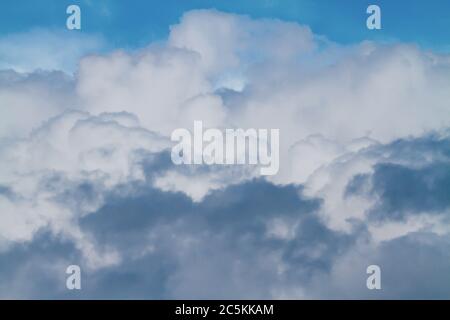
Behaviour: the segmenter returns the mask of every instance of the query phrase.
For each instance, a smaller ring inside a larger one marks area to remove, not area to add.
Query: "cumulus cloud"
[[[109,263],[107,258],[98,258],[92,242],[83,235],[78,228],[77,219],[95,210],[101,205],[104,192],[118,185],[144,179],[144,175],[138,164],[142,157],[142,152],[146,153],[159,152],[167,146],[167,139],[140,127],[135,117],[127,113],[93,115],[77,111],[65,113],[49,120],[26,139],[8,141],[1,145],[0,160],[11,165],[2,167],[0,174],[1,184],[6,192],[0,195],[1,217],[1,243],[3,247],[15,242],[30,241],[40,229],[48,227],[53,233],[74,239],[92,263],[92,267]],[[117,259],[112,257],[112,262]]]
[[[0,71],[1,124],[0,129],[0,238],[0,260],[5,262],[0,280],[0,296],[39,297],[38,283],[28,284],[25,278],[34,263],[43,263],[38,255],[47,255],[61,265],[77,262],[87,269],[87,280],[92,284],[83,297],[191,298],[210,297],[226,298],[415,297],[442,297],[450,288],[437,282],[438,273],[431,288],[404,279],[426,277],[431,263],[440,263],[442,272],[449,271],[442,248],[448,243],[449,181],[449,117],[450,58],[403,44],[383,45],[371,42],[342,46],[314,34],[308,27],[278,20],[260,19],[208,10],[187,12],[171,29],[167,41],[131,52],[119,51],[82,57],[102,43],[93,38],[73,39],[77,49],[59,59],[59,34],[44,33],[51,41],[45,56],[54,57],[51,62],[14,54],[14,50],[28,46],[36,51],[35,32],[1,39],[0,66],[13,69]],[[174,166],[170,160],[170,134],[175,128],[192,128],[194,120],[202,120],[206,128],[280,128],[280,173],[263,179],[252,166]],[[378,263],[386,273],[388,293],[369,293],[365,287],[365,266]],[[37,277],[51,282],[44,297],[71,297],[44,267],[34,270]],[[403,262],[425,252],[416,267],[406,267],[403,279],[392,261]],[[22,263],[28,255],[31,261],[15,274],[11,265]],[[73,74],[65,73],[74,60],[79,66]],[[402,259],[395,257],[404,248]]]
[[[72,108],[76,108],[75,102],[76,98],[74,94],[74,83],[72,78],[66,74],[60,71],[38,71],[30,73],[20,73],[13,70],[0,70],[0,99],[2,106],[0,113],[2,121],[0,128],[0,139],[5,138],[9,138],[26,137],[29,133],[51,117],[58,115],[68,109]]]

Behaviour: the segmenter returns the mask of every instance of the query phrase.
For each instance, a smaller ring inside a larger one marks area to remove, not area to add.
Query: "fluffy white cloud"
[[[71,77],[59,71],[50,72],[46,71],[33,72],[28,74],[20,73],[10,70],[0,70],[0,100],[2,104],[0,111],[1,122],[0,131],[0,138],[26,137],[32,130],[37,128],[46,120],[63,112],[68,109],[76,108],[76,97],[74,93],[73,80]]]
[[[179,48],[188,49],[201,55],[202,67],[210,76],[219,76],[224,73],[229,73],[233,71],[242,71],[251,64],[268,60],[273,60],[284,63],[294,60],[301,55],[312,51],[316,46],[312,33],[309,28],[298,24],[269,19],[253,20],[248,17],[207,10],[199,10],[186,13],[182,18],[180,24],[173,26],[169,36],[169,45]]]
[[[73,239],[87,257],[93,267],[110,264],[108,258],[96,255],[95,248],[87,236],[82,234],[78,227],[77,219],[96,210],[102,205],[104,193],[121,184],[125,184],[145,179],[141,164],[144,154],[158,153],[169,147],[168,140],[140,127],[136,117],[126,113],[107,113],[93,116],[85,112],[71,111],[49,120],[26,139],[7,141],[0,146],[0,158],[2,163],[9,164],[0,168],[0,185],[4,186],[6,192],[0,196],[1,218],[0,237],[3,247],[12,242],[29,241],[40,228],[49,228],[54,233]]]
[[[372,176],[376,171],[376,165],[385,162],[417,168],[448,159],[428,148],[425,156],[412,152],[396,153],[394,140],[435,131],[440,132],[450,125],[450,58],[403,44],[383,45],[366,42],[350,46],[339,46],[316,36],[306,27],[293,23],[267,19],[255,20],[248,17],[206,10],[187,12],[178,24],[172,27],[166,44],[154,44],[132,53],[120,51],[105,55],[81,56],[100,45],[96,38],[74,38],[70,42],[76,49],[59,44],[60,35],[40,31],[1,39],[0,66],[17,70],[0,72],[1,123],[0,130],[0,197],[0,247],[6,250],[11,243],[31,241],[38,231],[47,228],[53,233],[73,241],[93,268],[119,263],[122,257],[114,248],[100,246],[94,236],[83,233],[78,221],[105,205],[107,195],[118,190],[134,195],[134,186],[143,183],[166,193],[182,192],[198,204],[213,192],[257,178],[257,171],[247,167],[177,167],[145,163],[170,150],[170,133],[179,127],[192,128],[193,120],[202,120],[206,127],[280,128],[280,174],[269,179],[274,185],[303,184],[302,194],[323,201],[316,213],[327,227],[334,231],[351,234],[359,223],[364,223],[373,241],[370,246],[423,230],[442,235],[448,232],[445,219],[424,212],[422,216],[408,217],[405,226],[391,221],[371,220],[372,209],[382,200],[369,183],[358,185],[359,194],[348,191],[356,176]],[[273,217],[267,221],[266,237],[286,241],[294,241],[299,220]],[[299,286],[277,288],[275,284],[271,294],[280,297],[305,294],[304,288]],[[79,67],[73,77],[60,72],[23,72],[37,68],[68,70],[71,61],[79,59]],[[183,279],[175,290],[181,294],[190,288],[191,280],[181,270],[173,279]],[[325,245],[298,253],[309,258],[321,256]],[[34,59],[13,52],[30,45],[31,51],[43,53]],[[270,270],[285,270],[281,258],[274,253]],[[45,50],[34,41],[39,35],[49,40]],[[218,256],[207,271],[211,271],[222,263]],[[350,258],[343,258],[342,266],[347,266]],[[66,51],[73,53],[67,60]],[[245,278],[245,268],[239,276]]]

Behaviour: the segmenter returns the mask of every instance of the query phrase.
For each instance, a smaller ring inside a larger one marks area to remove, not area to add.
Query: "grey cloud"
[[[395,220],[402,220],[413,214],[444,214],[450,207],[450,140],[446,135],[442,136],[431,134],[420,138],[402,139],[381,147],[377,146],[364,152],[384,154],[374,167],[373,174],[357,174],[348,183],[345,192],[346,197],[354,195],[364,195],[378,198],[377,203],[370,211],[370,218],[374,219]]]
[[[375,194],[380,198],[380,205],[374,210],[372,214],[379,218],[400,219],[409,213],[442,213],[450,207],[450,163],[437,163],[420,169],[414,169],[398,165],[384,164],[378,165],[372,178],[373,189]]]
[[[353,242],[351,237],[336,234],[327,229],[313,213],[320,204],[320,200],[307,200],[299,197],[300,188],[293,186],[279,187],[263,181],[254,181],[213,192],[200,203],[196,203],[181,193],[165,192],[146,186],[140,186],[134,196],[120,197],[121,191],[116,194],[112,193],[101,209],[81,219],[81,228],[88,234],[93,235],[99,247],[107,245],[118,249],[123,256],[123,264],[93,271],[86,271],[83,281],[84,286],[79,295],[72,296],[68,293],[57,290],[56,284],[61,280],[58,274],[40,274],[41,269],[36,270],[36,279],[51,278],[56,287],[47,286],[47,291],[39,293],[37,288],[28,291],[31,296],[39,297],[86,298],[90,297],[103,298],[210,298],[215,297],[266,298],[274,295],[273,288],[282,287],[292,282],[303,284],[312,273],[329,270],[334,256]],[[27,255],[49,256],[46,260],[58,259],[72,263],[84,261],[74,248],[69,248],[62,254],[59,248],[64,245],[59,237],[38,237],[32,242],[21,246]],[[272,218],[281,218],[292,222],[299,221],[292,239],[275,239],[267,236],[267,225]],[[14,274],[12,267],[3,273],[3,286],[9,286],[9,276],[19,277],[19,282],[31,279],[30,286],[39,285],[26,275]],[[20,264],[22,258],[13,255],[21,250],[14,249],[0,256],[10,262],[6,265]]]
[[[448,243],[448,199],[450,143],[447,135],[421,135],[426,130],[438,130],[447,125],[449,57],[425,52],[416,47],[399,44],[385,46],[367,42],[350,47],[320,42],[306,26],[204,10],[187,13],[171,31],[167,43],[134,52],[115,52],[108,55],[87,56],[79,61],[80,68],[74,77],[61,72],[37,71],[25,74],[12,70],[0,72],[0,98],[2,102],[0,137],[16,138],[0,142],[0,160],[7,165],[0,167],[0,296],[45,298],[246,298],[443,297],[448,291],[447,283],[437,281],[448,269],[446,247]],[[259,181],[247,167],[192,166],[176,167],[170,163],[168,135],[177,127],[188,127],[199,118],[209,127],[278,128],[282,129],[280,175]],[[73,39],[75,44],[87,41],[72,57],[54,57],[41,47],[40,32],[17,36],[21,53],[16,62],[24,68],[66,69],[66,64],[100,44],[95,38]],[[365,266],[378,262],[385,271],[384,292],[368,292],[365,286]],[[64,288],[65,266],[76,263],[83,267],[83,291],[70,293]],[[61,35],[45,34],[50,46],[59,48]],[[29,53],[44,52],[31,61]],[[400,265],[418,258],[417,265]],[[419,216],[436,221],[414,221]],[[0,39],[0,43],[10,45],[10,39]],[[14,54],[15,45],[5,47]],[[29,42],[30,51],[21,49]]]
[[[440,236],[433,233],[420,232],[409,234],[403,237],[384,242],[378,246],[372,246],[367,242],[361,242],[336,260],[330,273],[322,275],[313,279],[310,292],[317,297],[332,299],[448,299],[450,292],[449,278],[450,266],[450,254],[448,250],[450,238],[446,236]],[[381,268],[381,290],[368,290],[366,286],[366,267],[375,264]]]
[[[19,245],[1,254],[2,270],[0,284],[4,296],[75,299],[96,298],[126,298],[147,299],[170,298],[367,298],[445,298],[450,293],[450,287],[444,279],[450,268],[447,249],[449,242],[448,236],[425,231],[415,232],[376,244],[372,240],[365,221],[356,221],[350,234],[330,230],[317,214],[322,205],[322,198],[306,198],[303,193],[304,187],[294,185],[280,186],[258,179],[212,191],[199,202],[195,202],[182,192],[165,192],[150,185],[152,175],[167,169],[168,153],[156,153],[143,164],[150,180],[119,185],[106,194],[102,207],[79,219],[80,228],[87,235],[92,237],[99,248],[112,247],[118,251],[122,258],[119,264],[93,270],[84,265],[84,259],[71,242],[45,231],[40,232],[33,241]],[[355,177],[347,187],[348,197],[354,196],[368,182],[374,188],[369,191],[381,194],[379,206],[400,211],[422,210],[422,206],[440,211],[440,206],[435,207],[431,197],[436,185],[440,191],[447,184],[446,174],[437,174],[448,168],[440,162],[417,168],[389,164],[386,160],[376,165],[373,175]],[[364,152],[385,154],[388,149],[397,161],[403,157],[405,152],[417,152],[423,160],[437,154],[446,155],[447,139],[439,139],[428,136],[375,147]],[[83,289],[79,292],[64,290],[64,267],[74,263],[83,266]],[[369,291],[365,286],[366,277],[365,268],[371,264],[378,264],[382,269],[382,291]],[[61,194],[61,199],[86,199],[86,193],[96,194],[92,186],[82,183],[73,186]],[[410,184],[413,178],[417,202],[405,196],[397,198],[396,188]],[[280,221],[283,227],[279,233],[274,229]],[[426,176],[431,179],[429,184],[425,184]],[[442,204],[447,204],[444,196]]]

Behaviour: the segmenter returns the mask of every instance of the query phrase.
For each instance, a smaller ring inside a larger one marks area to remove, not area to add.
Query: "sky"
[[[3,0],[0,15],[0,298],[45,299],[444,299],[450,298],[450,57],[450,3],[444,0],[416,1],[262,1],[117,1]],[[182,128],[191,130],[198,119],[208,128],[279,129],[279,172],[264,177],[255,165],[174,165],[171,156],[173,131]],[[66,30],[66,8],[73,3],[81,7],[81,30]],[[381,9],[382,30],[368,30],[366,7],[376,3]],[[81,267],[81,290],[67,288],[67,266]],[[367,268],[373,264],[381,268],[381,289],[367,288]]]
[[[0,14],[0,35],[4,36],[12,33],[23,32],[36,28],[64,29],[66,17],[65,10],[70,3],[82,6],[84,22],[83,33],[95,33],[103,35],[114,48],[128,47],[133,48],[142,46],[151,41],[162,40],[168,35],[168,27],[178,21],[183,12],[195,9],[207,9],[214,8],[221,11],[247,15],[256,18],[271,18],[297,22],[308,25],[315,33],[327,36],[331,40],[343,43],[352,43],[369,39],[392,41],[414,42],[423,46],[448,51],[448,30],[450,26],[448,15],[450,5],[446,0],[415,1],[410,2],[382,0],[375,1],[363,0],[326,0],[322,1],[306,0],[248,0],[238,1],[216,0],[192,0],[188,1],[170,0],[162,2],[156,0],[136,1],[132,4],[118,0],[78,1],[60,0],[42,0],[32,5],[27,0],[4,0]],[[383,29],[376,33],[371,32],[363,27],[366,17],[362,14],[370,4],[377,4],[383,8]]]

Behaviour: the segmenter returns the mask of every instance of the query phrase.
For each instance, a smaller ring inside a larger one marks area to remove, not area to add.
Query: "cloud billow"
[[[41,71],[28,64],[29,58],[2,56],[0,83],[1,118],[0,139],[0,297],[45,298],[442,298],[450,291],[450,284],[440,280],[450,268],[445,248],[449,240],[449,115],[450,60],[448,55],[424,51],[414,45],[366,43],[341,45],[314,34],[307,26],[270,19],[258,19],[210,10],[196,10],[185,13],[178,24],[171,27],[168,40],[131,52],[120,51],[80,57],[101,44],[95,38],[77,39],[85,44],[86,52],[75,52],[70,62],[40,65]],[[178,128],[192,128],[193,120],[202,120],[207,128],[280,128],[280,172],[277,176],[262,178],[249,166],[175,166],[170,162],[171,132]],[[83,291],[73,294],[64,288],[65,266],[75,263],[83,267]],[[378,263],[383,271],[383,290],[375,293],[365,288],[366,266]],[[36,30],[17,39],[38,37]],[[72,75],[67,73],[74,61],[78,67]]]

